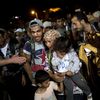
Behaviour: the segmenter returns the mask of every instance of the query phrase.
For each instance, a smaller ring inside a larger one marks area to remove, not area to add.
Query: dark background
[[[2,24],[6,24],[6,22],[10,20],[12,17],[13,16],[20,16],[24,19],[27,20],[29,17],[29,13],[31,9],[35,9],[39,12],[40,12],[51,7],[61,7],[65,12],[69,11],[68,12],[74,11],[73,10],[80,7],[85,10],[88,11],[94,11],[100,8],[100,0],[0,0],[0,25]]]

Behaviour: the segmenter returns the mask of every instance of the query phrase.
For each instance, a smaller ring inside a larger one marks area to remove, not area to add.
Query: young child
[[[57,82],[61,81],[63,78],[63,77],[57,75],[57,74],[53,69],[51,63],[52,56],[53,50],[53,45],[56,39],[60,37],[61,36],[59,32],[56,30],[52,29],[50,30],[44,34],[44,42],[45,44],[48,48],[47,53],[47,57],[46,57],[48,64],[47,66],[51,67],[47,69],[49,69],[49,73],[53,80]],[[82,96],[83,93],[81,89],[79,88],[77,88],[79,87],[74,84],[73,86],[75,86],[73,88],[74,100],[82,100],[83,94]],[[64,91],[61,93],[57,93],[56,91],[57,100],[65,100],[66,96],[64,92]]]
[[[46,63],[48,67],[49,70],[48,71],[50,76],[54,81],[58,82],[64,79],[62,78],[64,77],[59,77],[54,71],[51,64],[52,55],[53,49],[53,45],[56,39],[60,37],[61,36],[59,32],[57,30],[53,29],[52,29],[48,31],[44,34],[43,40],[44,38],[44,42],[48,49],[46,55],[46,62],[48,63]],[[65,98],[64,91],[61,93],[55,92],[56,96],[57,96],[57,100],[65,100]]]
[[[35,93],[34,100],[57,100],[55,95],[54,90],[59,91],[59,92],[63,91],[63,82],[60,82],[59,85],[55,82],[54,81],[50,81],[50,77],[48,73],[49,72],[47,72],[43,70],[40,70],[36,72],[35,77],[35,81],[38,86],[39,86]]]
[[[75,53],[74,49],[72,49],[70,40],[68,38],[60,37],[57,39],[56,40],[53,47],[54,53],[53,51],[53,56],[51,61],[53,68],[54,69],[56,73],[58,73],[59,76],[63,76],[64,78],[65,92],[66,90],[67,96],[66,100],[73,100],[73,81],[87,96],[87,100],[92,100],[92,94],[89,87],[88,86],[86,81],[80,72],[80,70],[81,64],[76,52]]]

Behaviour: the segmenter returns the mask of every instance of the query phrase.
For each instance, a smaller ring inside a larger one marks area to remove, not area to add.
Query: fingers
[[[18,64],[22,64],[26,62],[26,58],[24,57],[14,56],[16,57],[12,57],[11,59],[12,63]]]

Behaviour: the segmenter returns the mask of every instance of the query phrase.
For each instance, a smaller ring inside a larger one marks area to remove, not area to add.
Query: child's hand
[[[35,79],[32,79],[32,86],[36,86],[36,84]]]
[[[64,77],[65,75],[65,73],[61,73],[57,72],[56,74],[60,77]]]
[[[74,75],[73,74],[71,71],[67,71],[66,74],[69,78],[70,77]]]
[[[58,73],[55,73],[54,75],[54,79],[56,82],[60,82],[64,80],[64,76],[60,74],[58,76]]]

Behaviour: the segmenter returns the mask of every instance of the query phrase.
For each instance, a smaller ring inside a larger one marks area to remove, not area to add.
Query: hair
[[[66,52],[67,53],[70,49],[71,45],[71,41],[68,39],[70,38],[60,37],[58,38],[57,38],[54,44],[53,49],[55,51]]]
[[[59,33],[60,32],[54,29],[51,29],[45,33],[43,38],[45,39],[49,37],[50,38],[53,40],[54,40],[62,35]]]
[[[1,28],[0,29],[0,33],[3,37],[7,32],[5,29]]]
[[[41,83],[49,79],[50,79],[50,77],[48,73],[49,72],[47,72],[43,70],[40,70],[36,72],[35,77],[36,84]]]
[[[73,16],[73,17],[76,16],[78,20],[81,20],[79,21],[83,20],[87,23],[89,23],[88,19],[86,15],[87,14],[85,14],[82,12],[75,12]]]

